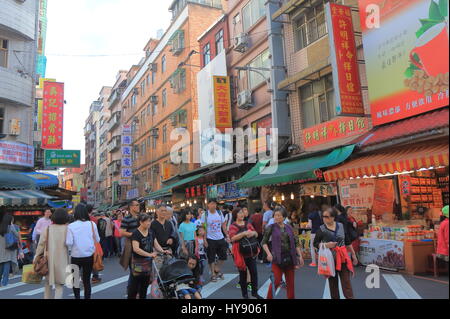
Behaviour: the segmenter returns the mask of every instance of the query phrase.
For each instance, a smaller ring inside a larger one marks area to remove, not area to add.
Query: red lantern
[[[188,188],[186,188],[186,198],[190,198],[190,189]]]
[[[195,197],[195,187],[191,187],[191,196],[194,197]]]

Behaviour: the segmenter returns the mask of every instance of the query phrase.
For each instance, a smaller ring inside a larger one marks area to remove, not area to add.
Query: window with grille
[[[316,41],[327,34],[327,30],[325,18],[324,4],[330,1],[326,0],[317,0],[313,6],[314,7],[309,8],[294,19],[294,32],[295,46],[297,51],[302,49],[306,47],[312,43]]]
[[[247,71],[248,73],[248,87],[252,90],[258,86],[262,83],[266,81],[266,79],[270,78],[270,71],[266,71],[258,70],[258,72],[251,71]],[[268,49],[254,59],[249,65],[248,63],[248,67],[257,68],[270,68],[270,60],[269,58],[270,54]],[[260,74],[258,73],[263,73],[265,77],[264,77]]]
[[[178,115],[179,123],[179,124],[183,125],[186,125],[187,123],[187,111],[185,110],[181,110]]]
[[[5,68],[7,67],[8,57],[8,40],[0,38],[0,67],[4,67]]]
[[[328,75],[301,87],[299,91],[301,102],[302,123],[304,128],[308,128],[330,120],[336,116],[334,96],[334,91],[332,74]]]
[[[4,124],[5,114],[4,108],[0,108],[0,134],[3,133],[3,128]]]
[[[154,136],[152,138],[152,149],[155,150],[157,146],[157,138],[158,137]]]
[[[203,49],[203,58],[204,64],[205,66],[210,63],[211,59],[211,48],[210,43],[209,43],[205,45]]]
[[[186,88],[186,73],[185,69],[180,69],[182,70],[179,70],[173,74],[170,80],[171,86],[173,89],[174,93],[178,94],[183,92]]]
[[[215,43],[216,55],[220,54],[224,49],[224,32],[222,28],[215,36]]]
[[[162,129],[162,135],[163,143],[166,143],[167,141],[167,125],[164,125]]]
[[[163,56],[161,62],[161,70],[163,74],[166,70],[166,56]]]
[[[162,91],[162,107],[165,107],[167,104],[167,91],[168,90],[164,89]]]
[[[145,94],[145,80],[141,82],[141,96],[144,96]]]
[[[248,31],[261,17],[265,16],[265,4],[266,0],[250,0],[248,4],[243,8],[242,13],[243,28],[244,32]]]

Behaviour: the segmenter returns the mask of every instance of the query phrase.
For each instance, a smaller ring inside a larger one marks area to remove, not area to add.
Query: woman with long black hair
[[[71,251],[71,263],[78,266],[82,275],[82,279],[84,288],[84,299],[91,299],[91,276],[93,268],[93,264],[94,260],[93,256],[95,252],[95,243],[100,241],[100,239],[97,228],[93,222],[91,222],[87,208],[84,204],[80,204],[75,207],[74,218],[75,221],[68,226],[66,240],[66,244]],[[73,288],[75,299],[80,299],[80,289],[77,282]]]

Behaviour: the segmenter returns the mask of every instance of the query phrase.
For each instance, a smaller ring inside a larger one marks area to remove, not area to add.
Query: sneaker
[[[236,286],[237,289],[240,289],[241,287],[242,286],[238,283]]]
[[[313,267],[317,267],[317,264],[316,263],[312,263],[308,266]]]
[[[210,281],[213,282],[217,282],[217,280],[218,280],[216,276],[211,276],[211,277]]]
[[[252,285],[250,284],[247,285],[247,289],[250,293],[252,290]]]
[[[224,280],[224,274],[222,273],[218,273],[217,276],[218,279],[223,280]]]

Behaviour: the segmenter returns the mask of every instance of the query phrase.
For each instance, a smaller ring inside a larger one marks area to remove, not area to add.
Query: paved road
[[[370,289],[366,288],[365,282],[368,275],[363,267],[358,267],[352,281],[355,297],[359,299],[449,299],[449,292],[448,277],[441,277],[436,280],[431,277],[421,277],[389,272],[381,272],[380,288]],[[118,265],[118,259],[105,259],[105,270],[102,274],[102,283],[93,286],[93,299],[125,299],[128,274]],[[330,299],[328,284],[325,279],[317,275],[316,269],[305,267],[296,272],[296,299]],[[225,280],[205,285],[203,292],[204,298],[215,299],[240,299],[240,289],[236,288],[238,276],[232,262],[228,261],[224,266]],[[22,283],[19,275],[11,280],[9,285],[5,287],[0,287],[0,299],[43,299],[43,285],[30,285]],[[265,265],[259,264],[258,269],[261,295],[266,296],[269,284],[270,269]],[[64,298],[68,299],[73,298],[71,289],[65,288]],[[286,297],[286,289],[279,289],[276,299]]]

